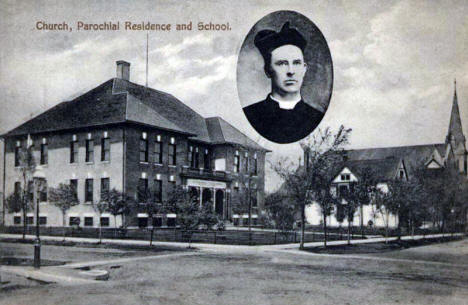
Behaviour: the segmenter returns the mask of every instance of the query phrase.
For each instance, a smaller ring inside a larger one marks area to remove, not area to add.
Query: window
[[[69,226],[73,226],[74,225],[79,226],[80,222],[80,218],[75,216],[70,216],[69,219]]]
[[[168,153],[169,165],[176,165],[176,144],[174,143],[170,143],[168,147]]]
[[[258,174],[258,168],[257,157],[258,156],[254,155],[253,164],[253,174],[256,175]]]
[[[39,198],[40,202],[46,202],[47,200],[47,187],[41,187],[39,193]]]
[[[100,223],[101,227],[108,227],[109,225],[109,217],[100,217]]]
[[[93,200],[93,179],[86,179],[85,182],[85,201],[88,202],[92,202]]]
[[[101,194],[101,199],[103,199],[103,195],[109,192],[110,188],[110,178],[101,178],[101,191],[100,196]]]
[[[240,168],[240,156],[239,156],[237,151],[236,150],[236,155],[234,157],[234,172],[237,173],[239,172]]]
[[[402,179],[404,178],[404,172],[405,171],[401,170],[399,172],[399,178]]]
[[[160,164],[164,163],[162,161],[163,146],[161,145],[164,144],[160,141],[156,141],[158,142],[155,142],[154,151],[154,162]]]
[[[154,195],[156,202],[162,202],[162,181],[160,180],[155,180],[154,183]]]
[[[18,166],[20,166],[20,152],[21,148],[20,146],[16,146],[15,149],[15,167]]]
[[[161,227],[162,225],[162,217],[158,216],[156,217],[154,217],[153,220],[153,227]]]
[[[34,217],[32,216],[27,216],[27,224],[30,225],[34,224]]]
[[[188,158],[190,166],[190,167],[194,168],[198,168],[199,166],[199,158],[198,147],[190,146],[189,147]]]
[[[93,217],[84,217],[84,226],[89,226],[87,227],[91,226],[92,228],[93,224]]]
[[[34,199],[34,183],[33,181],[29,181],[28,184],[28,198],[29,202],[31,202],[32,203]]]
[[[102,138],[101,141],[101,161],[110,161],[110,139],[108,138]]]
[[[76,179],[71,179],[70,182],[71,187],[74,189],[75,199],[78,199],[78,193],[77,195],[78,185],[78,180]]]
[[[15,182],[14,185],[14,193],[18,196],[20,195],[21,189],[21,183],[19,182]]]
[[[40,164],[43,165],[48,164],[48,147],[47,143],[42,143],[40,149]]]
[[[168,183],[169,181],[170,190],[171,192],[175,190],[176,182],[175,177],[176,176],[173,175],[169,176]]]
[[[171,218],[167,218],[167,226],[170,227],[175,227],[176,225],[176,218],[172,217]]]
[[[140,162],[148,162],[148,140],[145,135],[147,134],[143,133],[142,138],[140,138]]]
[[[251,197],[251,201],[252,207],[257,207],[257,191],[258,190],[254,189],[252,191]]]
[[[189,166],[191,166],[192,168],[193,156],[193,146],[189,146],[188,154],[187,157]]]
[[[14,216],[14,220],[13,218],[14,225],[20,225],[21,223],[21,216]]]
[[[204,168],[207,169],[211,169],[211,158],[209,149],[205,149],[204,156]]]
[[[245,156],[243,161],[244,171],[246,173],[248,173],[249,167],[249,160],[248,156]]]
[[[140,178],[138,184],[138,191],[137,189],[138,194],[137,195],[139,204],[140,203],[142,203],[146,202],[147,197],[148,183],[148,179],[144,178]]]
[[[350,179],[350,174],[341,174],[341,180],[344,181],[349,181]]]
[[[78,161],[78,155],[79,147],[78,142],[79,141],[75,140],[71,142],[70,143],[70,163],[77,163]]]
[[[86,140],[86,154],[85,161],[88,162],[94,162],[94,141],[90,139]]]
[[[138,224],[139,228],[143,228],[147,227],[148,223],[148,217],[138,217]]]
[[[39,219],[39,224],[42,225],[47,225],[47,217],[45,216],[40,216]]]
[[[339,191],[340,195],[344,195],[348,193],[348,187],[346,185],[343,185],[339,186]]]
[[[194,186],[190,187],[189,192],[191,201],[192,200],[195,200],[193,201],[199,202],[199,192],[197,187],[192,187]]]

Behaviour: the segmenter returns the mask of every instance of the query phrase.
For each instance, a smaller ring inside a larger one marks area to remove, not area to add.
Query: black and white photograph
[[[125,1],[0,0],[0,263],[0,305],[41,304],[313,304],[422,304],[468,305],[468,153],[466,142],[468,127],[468,2],[461,0],[431,1],[427,0],[275,1],[147,0]]]
[[[319,29],[306,17],[295,12],[285,11],[279,11],[270,14],[257,23],[247,36],[239,55],[237,76],[239,95],[239,100],[250,103],[242,108],[251,126],[262,136],[268,140],[277,143],[292,143],[301,140],[307,136],[318,126],[324,115],[332,93],[333,73],[331,56],[325,39]],[[270,81],[266,88],[268,94],[256,92],[263,88],[262,75]],[[263,97],[260,101],[252,100],[259,94]],[[258,53],[262,59],[258,61]],[[278,30],[270,29],[275,26]]]

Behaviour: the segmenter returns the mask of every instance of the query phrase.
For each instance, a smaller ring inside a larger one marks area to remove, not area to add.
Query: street
[[[59,284],[29,284],[22,278],[17,289],[3,290],[0,296],[0,304],[36,304],[40,298],[42,304],[351,304],[465,304],[468,297],[468,280],[466,275],[468,268],[468,240],[463,240],[383,253],[359,255],[326,255],[264,247],[240,247],[235,251],[227,247],[186,251],[181,255],[182,248],[156,252],[113,249],[43,246],[43,258],[52,260],[61,258],[69,263],[101,261],[99,268],[109,271],[110,277],[108,281],[71,285],[65,289]],[[17,255],[30,255],[32,245],[4,243],[0,247],[0,256]],[[2,275],[2,280],[16,280],[11,275],[7,277]]]

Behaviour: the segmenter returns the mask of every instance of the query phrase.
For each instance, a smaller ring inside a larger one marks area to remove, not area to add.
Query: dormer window
[[[344,181],[349,181],[350,179],[350,174],[341,174],[341,180]]]

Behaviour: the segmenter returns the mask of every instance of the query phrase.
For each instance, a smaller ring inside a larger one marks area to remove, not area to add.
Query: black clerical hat
[[[265,58],[270,56],[271,51],[281,46],[289,44],[294,45],[301,49],[303,53],[307,42],[300,32],[294,28],[290,28],[290,23],[286,22],[282,27],[280,31],[278,32],[271,30],[263,30],[258,32],[254,39],[254,44],[259,50],[262,56]]]

